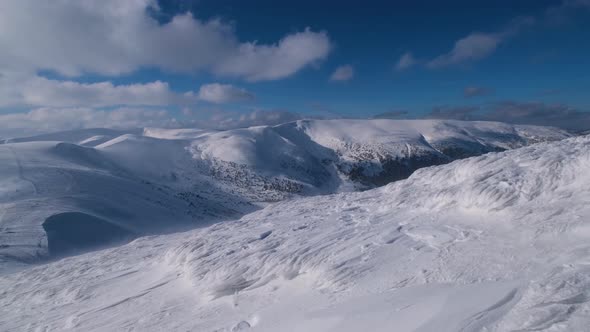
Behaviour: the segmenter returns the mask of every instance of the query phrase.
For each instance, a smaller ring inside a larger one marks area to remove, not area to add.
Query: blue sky
[[[412,52],[416,57],[433,58],[449,50],[455,41],[475,31],[493,33],[520,16],[542,17],[549,8],[560,6],[561,1],[520,1],[515,7],[512,1],[491,1],[486,4],[470,1],[453,1],[444,4],[436,1],[420,1],[409,3],[405,1],[347,1],[335,2],[301,1],[277,5],[276,1],[161,1],[164,10],[172,15],[188,10],[204,20],[219,17],[235,24],[237,34],[243,40],[257,40],[262,43],[271,43],[281,38],[285,33],[302,30],[307,27],[328,32],[335,45],[330,57],[317,68],[308,68],[288,79],[247,85],[258,97],[261,107],[289,109],[298,112],[315,112],[322,109],[349,116],[362,116],[395,110],[406,110],[417,113],[430,111],[433,106],[458,104],[465,105],[500,99],[553,102],[568,101],[575,106],[588,108],[590,102],[585,94],[590,82],[590,46],[582,46],[582,41],[590,39],[590,16],[572,17],[561,23],[542,22],[514,37],[490,56],[479,61],[437,70],[418,68],[399,72],[394,70],[396,63],[405,52]],[[328,79],[337,66],[351,64],[355,73],[354,78],[343,84],[336,84]],[[178,88],[183,89],[214,79],[204,74],[194,77],[172,77]],[[495,91],[485,98],[465,100],[464,89],[469,86],[483,87]],[[151,73],[143,79],[152,80],[162,73]],[[235,85],[242,82],[229,81]]]
[[[490,1],[486,4],[480,1],[417,1],[410,4],[406,1],[350,1],[336,2],[300,1],[277,7],[274,1],[258,1],[256,6],[243,2],[200,1],[208,15],[218,15],[236,22],[238,31],[246,39],[274,40],[279,37],[277,31],[295,31],[307,26],[328,31],[336,46],[329,59],[317,70],[306,70],[285,81],[260,84],[251,88],[271,107],[292,107],[296,110],[309,110],[309,104],[324,104],[327,109],[349,115],[364,115],[402,108],[411,112],[425,112],[437,105],[470,104],[504,99],[513,100],[555,102],[568,102],[576,107],[586,108],[590,105],[586,90],[590,83],[590,43],[583,44],[590,39],[590,15],[574,15],[563,23],[542,22],[520,32],[487,57],[480,60],[434,70],[418,67],[399,72],[393,69],[400,56],[409,51],[418,58],[430,59],[449,51],[455,41],[477,31],[492,34],[519,16],[531,16],[541,21],[549,8],[562,5],[560,1],[515,1]],[[335,84],[326,79],[336,67],[343,64],[351,64],[355,70],[355,77],[345,84]],[[485,87],[495,92],[484,98],[465,100],[463,93],[467,86]]]
[[[266,0],[241,1],[217,0],[140,0],[132,2],[89,0],[39,3],[31,0],[7,0],[0,21],[0,47],[9,52],[0,58],[0,113],[8,129],[40,126],[39,131],[84,126],[107,126],[160,125],[171,126],[206,125],[228,120],[235,126],[252,124],[238,119],[256,118],[268,112],[274,120],[281,113],[330,117],[372,117],[376,115],[415,118],[439,116],[452,118],[500,120],[544,124],[557,115],[579,122],[590,108],[590,0],[527,1],[313,1],[281,2]],[[82,111],[89,119],[87,123],[73,120]],[[37,120],[60,122],[55,128]]]
[[[564,21],[552,22],[546,11],[563,5],[563,1],[452,1],[448,2],[432,1],[301,1],[279,4],[271,0],[245,1],[202,0],[198,1],[161,1],[165,10],[174,13],[190,9],[198,17],[205,19],[217,17],[235,23],[237,34],[244,40],[257,40],[263,43],[271,43],[281,38],[285,32],[300,31],[306,27],[327,31],[334,44],[334,49],[329,58],[316,69],[309,68],[294,75],[290,79],[249,85],[249,89],[256,94],[262,107],[283,108],[298,112],[316,112],[319,108],[350,116],[362,116],[395,110],[424,113],[439,105],[470,105],[501,100],[539,101],[550,103],[566,102],[578,108],[590,108],[590,97],[586,96],[590,85],[590,43],[583,44],[590,39],[590,11],[582,15],[571,12]],[[450,50],[454,42],[474,32],[493,33],[501,29],[511,21],[523,16],[529,16],[541,21],[514,36],[489,56],[480,60],[434,70],[418,67],[403,71],[394,70],[397,61],[406,51],[425,59],[433,58]],[[337,66],[347,64],[353,65],[355,74],[350,81],[338,84],[328,79]],[[464,89],[472,85],[491,90],[487,96],[465,100]],[[184,88],[212,79],[206,76],[178,82]]]

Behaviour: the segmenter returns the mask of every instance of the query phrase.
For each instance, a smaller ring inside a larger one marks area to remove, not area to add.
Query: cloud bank
[[[111,110],[99,110],[85,107],[71,108],[52,108],[42,107],[27,112],[0,114],[0,139],[23,137],[46,133],[89,128],[131,129],[147,127],[172,128],[197,128],[222,130],[267,125],[275,125],[307,118],[320,118],[315,116],[307,116],[283,110],[264,110],[260,109],[244,112],[231,112],[220,110],[209,112],[194,112],[186,108],[183,115],[174,116],[166,110],[152,109],[137,107],[124,107]]]
[[[191,74],[204,71],[216,76],[249,81],[266,81],[284,79],[325,59],[331,51],[332,43],[326,32],[307,29],[287,34],[275,42],[242,41],[238,38],[233,24],[217,19],[202,20],[189,13],[177,14],[164,22],[155,19],[162,13],[156,0],[68,0],[48,1],[26,0],[2,0],[0,6],[0,108],[34,108],[28,112],[0,114],[0,135],[21,135],[25,132],[39,132],[92,127],[132,127],[177,125],[177,120],[166,111],[172,106],[190,107],[199,102],[220,104],[248,101],[256,98],[250,91],[229,84],[211,83],[189,91],[174,91],[167,82],[159,81],[124,84],[116,84],[109,78],[129,74],[145,68],[183,74]],[[261,115],[249,115],[252,122],[260,121]],[[100,82],[86,82],[97,77],[103,78]],[[77,80],[84,76],[84,82]]]
[[[144,67],[154,67],[173,72],[191,72],[206,70],[218,75],[242,78],[250,81],[273,80],[287,77],[314,63],[327,57],[332,47],[328,35],[324,32],[315,32],[310,29],[287,35],[274,44],[260,44],[256,42],[241,42],[236,35],[232,25],[216,19],[205,21],[197,19],[189,13],[174,16],[169,22],[162,24],[149,14],[160,10],[155,0],[134,0],[130,1],[110,0],[97,1],[83,0],[40,1],[32,0],[3,0],[0,7],[0,73],[7,68],[24,72],[33,72],[37,70],[50,70],[66,76],[74,77],[86,73],[117,75],[129,73]]]
[[[25,77],[2,76],[0,80],[0,107],[17,106],[48,107],[76,107],[99,108],[118,106],[168,106],[173,105],[188,106],[203,101],[220,104],[225,103],[253,100],[255,95],[244,89],[226,84],[214,83],[202,85],[198,92],[191,91],[181,92],[173,91],[167,82],[158,81],[123,85],[115,85],[109,81],[93,83],[81,83],[70,81],[53,80],[37,76]]]
[[[519,124],[525,124],[557,127],[576,132],[579,131],[586,131],[590,129],[590,112],[576,109],[564,104],[549,104],[538,102],[528,102],[505,101],[483,106],[449,107],[436,107],[424,117],[428,118],[445,119],[470,120],[495,121]]]
[[[168,112],[164,110],[155,110],[136,108],[121,108],[109,111],[105,110],[99,110],[88,108],[69,108],[65,109],[55,108],[40,108],[23,113],[0,114],[0,138],[7,138],[28,136],[38,134],[68,130],[91,128],[122,128],[122,129],[154,126],[161,127],[175,127],[179,125],[175,119],[169,116]]]

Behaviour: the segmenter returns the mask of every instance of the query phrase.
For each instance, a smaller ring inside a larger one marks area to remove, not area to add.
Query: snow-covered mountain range
[[[193,129],[163,129],[149,128],[122,132],[108,129],[88,129],[6,140],[0,146],[0,260],[28,262],[53,256],[61,256],[116,241],[125,241],[140,235],[155,234],[203,226],[216,221],[235,218],[274,202],[294,197],[362,190],[405,178],[418,168],[447,163],[456,159],[525,146],[535,142],[558,140],[570,136],[565,132],[553,128],[509,125],[500,123],[427,120],[316,120],[295,122],[279,125],[220,131]]]
[[[184,233],[143,237],[123,246],[68,258],[0,276],[0,330],[49,330],[110,331],[126,330],[209,331],[586,331],[590,323],[590,172],[590,137],[586,136],[479,156],[416,171],[409,178],[372,190],[294,199],[277,203],[233,221],[226,221]],[[242,135],[266,131],[265,127],[241,131]],[[305,123],[289,125],[313,133]],[[31,178],[25,167],[24,180]],[[36,143],[26,147],[39,149]]]

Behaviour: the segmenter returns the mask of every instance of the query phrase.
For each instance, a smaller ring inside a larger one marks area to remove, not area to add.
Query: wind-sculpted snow
[[[141,238],[121,247],[74,257],[0,276],[0,330],[40,329],[98,331],[110,330],[223,331],[477,331],[585,331],[590,324],[590,174],[590,137],[578,137],[454,162],[417,171],[407,179],[365,192],[321,196],[280,202],[241,218],[184,233]]]
[[[414,203],[415,207],[433,209],[449,207],[467,209],[499,210],[523,203],[534,201],[545,195],[552,199],[566,199],[573,192],[564,188],[585,192],[589,189],[584,186],[590,179],[589,173],[584,171],[584,167],[590,164],[590,149],[586,143],[587,137],[569,141],[580,143],[565,149],[560,144],[541,144],[537,149],[523,149],[527,153],[524,157],[516,153],[498,153],[472,158],[440,167],[418,170],[408,181],[414,185],[431,188],[437,195],[424,197],[406,187],[391,187],[391,193],[400,197],[399,204]],[[439,181],[442,177],[446,181]]]

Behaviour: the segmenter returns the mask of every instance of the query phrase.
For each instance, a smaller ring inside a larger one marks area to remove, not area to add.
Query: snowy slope
[[[456,161],[446,165],[418,170],[408,179],[369,191],[299,199],[277,203],[243,218],[184,233],[141,238],[121,247],[73,257],[0,277],[0,330],[155,331],[476,331],[588,331],[590,317],[590,137],[579,137]]]
[[[175,152],[167,148],[170,144],[160,147],[163,152],[146,159],[150,152],[156,152],[156,144],[134,144],[133,136],[118,137],[118,144],[112,141],[108,146],[92,148],[61,142],[31,142],[0,145],[0,260],[32,261],[52,255],[61,255],[96,245],[103,245],[132,238],[138,235],[168,232],[173,230],[192,228],[214,220],[235,217],[253,209],[247,203],[218,192],[204,182],[200,190],[187,186],[170,186],[183,179],[172,179],[174,170],[170,167],[174,160],[170,154],[166,155],[163,151]],[[218,194],[224,199],[208,199],[207,194]],[[167,157],[164,164],[157,162]],[[52,251],[52,234],[55,244]]]
[[[432,120],[303,120],[272,127],[256,127],[201,134],[192,141],[192,150],[195,158],[210,161],[215,177],[229,183],[241,185],[249,190],[253,187],[272,191],[279,200],[285,197],[284,193],[325,193],[355,189],[365,189],[406,178],[414,171],[422,167],[447,163],[456,159],[525,146],[537,142],[563,139],[570,136],[565,132],[554,128],[509,125],[495,122],[475,122]]]
[[[32,261],[68,251],[90,248],[88,244],[103,245],[147,234],[161,233],[243,215],[271,202],[279,201],[294,197],[364,189],[407,177],[417,168],[445,163],[457,158],[518,147],[542,140],[563,139],[567,134],[557,129],[509,125],[490,122],[362,120],[332,120],[328,121],[300,121],[272,127],[266,126],[224,131],[149,128],[124,132],[107,129],[78,130],[10,140],[0,147],[0,260]],[[84,229],[93,229],[87,235],[102,234],[91,242],[88,237],[73,239]]]
[[[570,134],[554,128],[506,124],[494,122],[472,122],[445,120],[304,120],[276,126],[268,126],[222,131],[195,129],[172,129],[150,128],[125,132],[103,129],[89,129],[7,140],[7,142],[62,141],[88,146],[97,146],[125,134],[169,140],[185,140],[190,147],[195,160],[203,160],[209,174],[251,200],[276,201],[287,198],[294,194],[312,194],[370,188],[408,177],[415,170],[422,167],[446,163],[456,159],[525,146],[537,142],[563,139]]]

